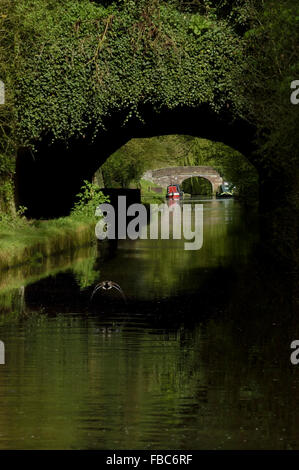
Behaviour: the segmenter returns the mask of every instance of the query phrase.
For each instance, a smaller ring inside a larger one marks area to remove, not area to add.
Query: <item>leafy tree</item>
[[[103,203],[110,200],[100,191],[100,188],[96,185],[85,180],[81,190],[81,191],[77,196],[77,201],[74,206],[73,210],[71,212],[71,216],[76,218],[85,219],[90,219],[95,218],[95,213],[98,206]]]

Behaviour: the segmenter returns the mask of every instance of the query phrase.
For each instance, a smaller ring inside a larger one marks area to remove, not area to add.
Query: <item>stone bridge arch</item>
[[[165,188],[169,185],[174,184],[181,184],[185,180],[194,177],[201,177],[207,179],[211,183],[212,187],[213,194],[216,194],[220,187],[223,183],[223,179],[220,175],[217,170],[209,166],[179,166],[173,167],[162,168],[154,170],[149,170],[141,177],[161,187]]]
[[[217,114],[206,105],[202,105],[197,108],[183,107],[179,109],[170,110],[164,109],[159,112],[150,108],[143,108],[144,122],[137,121],[132,118],[124,127],[122,114],[114,114],[108,118],[104,129],[100,129],[96,137],[92,138],[92,127],[81,137],[71,137],[65,140],[53,140],[51,134],[45,133],[41,139],[35,143],[35,153],[26,147],[20,147],[18,151],[15,180],[16,186],[16,204],[27,207],[26,215],[31,218],[50,218],[68,215],[84,180],[92,180],[94,174],[108,157],[133,138],[147,138],[165,135],[182,135],[207,139],[216,142],[222,142],[243,154],[254,165],[258,165],[254,159],[254,129],[246,122],[240,119],[233,119],[228,115]],[[195,175],[189,174],[184,179]]]

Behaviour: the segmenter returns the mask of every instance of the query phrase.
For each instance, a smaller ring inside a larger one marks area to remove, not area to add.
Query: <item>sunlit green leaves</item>
[[[71,216],[74,218],[85,220],[85,219],[90,220],[94,219],[96,210],[100,204],[109,201],[109,198],[103,194],[99,187],[95,184],[91,183],[85,180],[80,192],[77,196],[76,195],[77,200],[72,211],[71,212]]]
[[[222,21],[218,22],[210,16],[191,15],[180,12],[173,3],[157,2],[122,2],[120,8],[118,3],[112,2],[109,7],[86,0],[79,2],[68,0],[54,4],[48,0],[34,0],[35,8],[30,8],[25,0],[19,0],[16,15],[25,19],[19,25],[22,40],[19,44],[20,52],[16,74],[16,84],[18,119],[18,134],[21,141],[27,144],[47,133],[52,135],[54,140],[82,136],[92,129],[94,137],[99,130],[104,128],[104,121],[115,113],[121,111],[124,115],[123,125],[136,118],[143,122],[142,106],[148,103],[157,109],[164,107],[172,109],[182,105],[195,106],[206,102],[218,112],[226,104],[227,98],[232,92],[231,70],[238,66],[241,58],[241,46],[239,40],[228,25]]]

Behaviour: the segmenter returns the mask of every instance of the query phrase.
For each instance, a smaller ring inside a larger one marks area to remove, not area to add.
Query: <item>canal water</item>
[[[290,362],[290,343],[299,336],[294,300],[293,274],[266,256],[258,234],[258,217],[234,200],[205,200],[189,201],[190,204],[203,204],[203,247],[197,251],[184,250],[184,240],[120,240],[116,243],[104,242],[44,260],[37,256],[31,264],[0,273],[0,340],[5,344],[5,365],[0,365],[0,449],[299,449],[299,367]],[[95,285],[104,280],[112,280],[121,287],[127,302],[115,287],[107,292],[100,288],[90,303],[90,297]]]

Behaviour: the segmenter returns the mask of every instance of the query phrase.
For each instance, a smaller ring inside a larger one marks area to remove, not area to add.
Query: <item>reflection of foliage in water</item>
[[[155,329],[144,318],[140,326],[132,317],[123,329],[124,319],[119,319],[116,326],[110,328],[97,317],[87,319],[75,316],[57,316],[54,320],[45,316],[33,316],[22,325],[13,327],[16,340],[12,345],[13,352],[7,378],[0,386],[3,398],[0,414],[0,426],[14,440],[13,445],[43,447],[80,448],[90,446],[105,449],[115,446],[125,449],[166,448],[194,449],[215,447],[230,448],[268,447],[283,448],[296,437],[298,410],[295,400],[289,402],[292,385],[296,385],[296,377],[285,365],[285,338],[281,339],[281,330],[272,326],[270,338],[266,333],[281,315],[281,303],[273,302],[272,292],[265,291],[264,281],[256,283],[254,273],[249,271],[236,280],[229,305],[230,312],[224,310],[219,318],[200,322],[191,330],[182,324],[179,329]],[[30,432],[21,435],[27,428],[38,429],[38,441],[32,442]],[[263,301],[264,315],[255,309],[256,304]],[[16,396],[8,392],[15,388],[21,392]],[[11,413],[17,402],[20,413]],[[240,299],[245,305],[240,317]],[[13,441],[5,441],[4,445],[11,446]],[[46,422],[47,426],[38,427],[40,422]],[[277,375],[285,380],[276,381]]]
[[[137,242],[143,249],[138,259],[142,258],[142,264],[147,266],[145,270],[140,266],[141,275],[136,279],[137,288],[135,294],[144,296],[144,292],[149,292],[147,287],[151,285],[151,294],[168,295],[175,294],[182,289],[189,289],[194,283],[194,271],[203,275],[197,278],[197,283],[205,277],[204,273],[206,269],[222,267],[237,261],[241,263],[246,261],[250,254],[255,235],[249,231],[250,217],[235,200],[220,201],[214,200],[204,204],[203,227],[203,247],[197,251],[184,250],[184,243],[188,240],[157,240],[153,249],[154,240],[144,240]],[[139,266],[133,257],[132,259],[127,259],[127,276],[133,276],[129,273],[138,271]],[[201,287],[197,284],[197,290]]]
[[[81,289],[87,288],[93,284],[98,279],[99,275],[99,271],[95,269],[95,264],[97,253],[97,248],[94,244],[92,256],[78,260],[73,266],[72,269],[76,280]]]
[[[4,271],[0,271],[0,314],[1,318],[0,323],[11,320],[12,316],[22,311],[22,304],[24,300],[22,290],[29,285],[37,282],[49,276],[55,276],[55,275],[69,270],[73,270],[77,281],[81,289],[85,288],[92,284],[99,274],[93,269],[97,254],[97,246],[93,245],[78,248],[75,252],[64,252],[58,255],[45,258],[41,258],[39,263],[35,262],[26,264]]]

